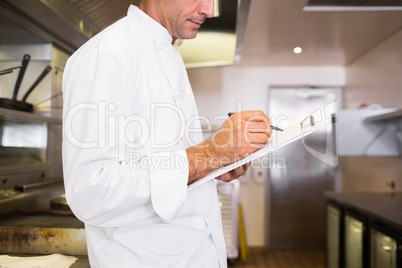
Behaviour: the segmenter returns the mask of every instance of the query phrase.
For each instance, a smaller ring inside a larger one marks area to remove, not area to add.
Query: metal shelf
[[[0,108],[0,118],[7,119],[16,120],[29,121],[33,121],[46,123],[61,124],[61,118],[47,117],[41,115],[25,112],[14,110],[4,108]]]
[[[393,111],[377,115],[368,117],[364,119],[364,122],[377,123],[389,123],[387,127],[393,132],[396,138],[398,145],[399,151],[399,155],[402,156],[402,108],[400,108]]]

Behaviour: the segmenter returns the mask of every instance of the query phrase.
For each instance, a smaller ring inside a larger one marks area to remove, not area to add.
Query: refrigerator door
[[[370,250],[371,262],[370,267],[375,268],[397,268],[397,244],[396,240],[382,233],[375,229],[371,229],[371,239]]]
[[[335,169],[337,165],[336,138],[336,119],[340,89],[336,88],[270,88],[269,113],[273,125],[280,127],[285,127],[303,116],[313,115],[316,123],[316,131],[303,139],[275,151],[270,157],[276,161],[270,161],[277,164],[270,165],[266,199],[267,215],[267,244],[269,248],[279,249],[283,248],[298,249],[325,248],[325,199],[323,193],[334,189],[334,183]]]
[[[327,241],[326,258],[327,268],[339,268],[339,250],[340,240],[339,242],[340,234],[340,224],[341,214],[339,209],[333,206],[329,205],[328,204],[326,212],[327,216],[326,222],[327,220],[327,235],[326,239]]]
[[[359,220],[347,215],[345,218],[345,252],[344,250],[345,256],[345,268],[359,268],[363,267],[363,232],[364,228],[363,223]]]

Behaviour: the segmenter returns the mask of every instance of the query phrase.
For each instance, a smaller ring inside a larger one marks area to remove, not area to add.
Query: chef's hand
[[[271,135],[270,119],[261,111],[246,111],[235,113],[226,120],[224,122],[219,130],[207,140],[208,144],[216,158],[221,160],[221,163],[225,163],[229,164],[239,160],[256,151],[262,148],[263,145],[267,143]]]
[[[232,170],[217,177],[215,179],[226,182],[230,182],[231,181],[238,178],[246,173],[251,163],[246,163],[248,164],[244,164],[244,165]]]
[[[189,173],[188,184],[190,184],[216,169],[220,167],[233,163],[262,148],[263,145],[268,142],[271,135],[270,119],[261,111],[246,111],[236,113],[226,119],[219,130],[208,139],[199,145],[186,149],[189,166]],[[239,168],[220,177],[221,180],[228,181],[245,173],[248,166],[242,169]]]

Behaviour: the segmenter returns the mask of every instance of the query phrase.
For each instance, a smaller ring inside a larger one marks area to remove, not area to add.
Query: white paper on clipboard
[[[283,129],[283,132],[277,131],[273,131],[270,139],[268,143],[264,145],[261,149],[238,161],[229,165],[221,167],[211,172],[202,178],[198,180],[192,184],[188,186],[188,190],[205,182],[215,178],[227,172],[245,164],[252,161],[257,158],[261,157],[292,142],[300,139],[314,132],[316,128],[313,116],[309,116],[299,121],[298,121]]]

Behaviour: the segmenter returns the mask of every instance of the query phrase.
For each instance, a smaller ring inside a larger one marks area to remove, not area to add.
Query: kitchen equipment
[[[51,209],[68,212],[70,212],[72,216],[72,212],[68,204],[66,199],[65,194],[62,195],[58,196],[52,199],[51,200]]]
[[[238,180],[234,180],[228,183],[218,182],[217,186],[218,196],[221,208],[222,224],[223,231],[227,252],[227,256],[228,260],[233,261],[238,258],[239,254],[239,226],[238,222],[239,196],[239,186],[240,184]]]
[[[0,71],[0,75],[8,74],[13,72],[13,70],[21,68],[23,66],[18,66],[14,67],[3,70]]]
[[[360,267],[381,268],[398,268],[402,267],[402,249],[401,245],[402,231],[402,193],[396,193],[392,194],[385,192],[326,192],[325,195],[327,199],[327,237],[328,241],[327,256],[327,268],[345,268],[349,267],[356,268]]]
[[[34,107],[32,104],[25,102],[28,97],[36,87],[44,78],[50,71],[52,67],[47,66],[36,80],[23,96],[22,101],[17,100],[18,95],[20,87],[28,65],[31,58],[29,54],[25,54],[22,61],[21,66],[11,68],[1,71],[0,75],[10,73],[15,69],[20,68],[20,69],[11,99],[4,98],[0,98],[0,107],[4,108],[9,109],[17,110],[27,112],[34,112]]]
[[[266,186],[267,192],[266,196],[267,224],[266,240],[269,248],[276,249],[325,249],[325,214],[323,213],[325,206],[324,192],[333,190],[335,177],[336,155],[336,121],[332,115],[337,113],[337,109],[340,91],[338,88],[319,88],[299,87],[281,88],[271,87],[269,94],[269,114],[273,124],[285,128],[299,118],[301,114],[306,115],[310,114],[314,116],[316,127],[315,132],[298,141],[278,149],[267,159],[269,163],[268,176]]]
[[[32,92],[36,87],[50,71],[51,69],[51,67],[49,66],[47,66],[40,75],[30,88],[29,88],[25,94],[22,99],[22,101],[26,103],[26,100],[27,98]]]
[[[59,142],[54,142],[61,133],[61,120],[24,112],[0,108],[0,254],[10,254],[17,255],[34,254],[39,255],[43,254],[56,253],[78,256],[87,255],[84,224],[73,215],[65,199],[62,172],[58,167],[61,160],[61,154]]]
[[[21,83],[27,68],[28,64],[30,60],[30,55],[26,54],[25,54],[23,58],[22,63],[21,62],[22,67],[19,72],[16,83],[13,93],[12,99],[15,100],[17,99],[18,92],[20,88]]]
[[[0,252],[4,253],[23,254],[37,254],[56,253],[72,255],[87,255],[84,224],[72,215],[66,215],[53,213],[50,209],[49,211],[27,212],[17,212],[6,217],[1,218],[0,223]]]

